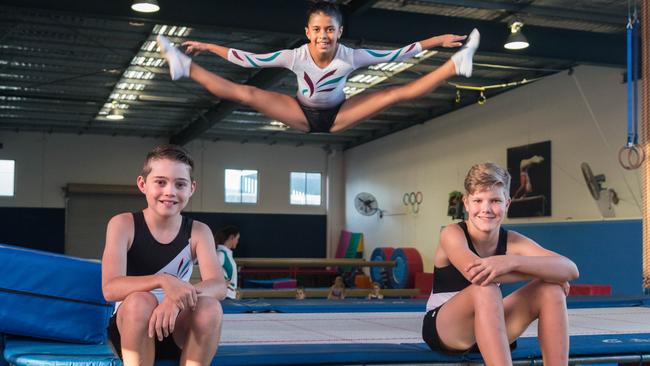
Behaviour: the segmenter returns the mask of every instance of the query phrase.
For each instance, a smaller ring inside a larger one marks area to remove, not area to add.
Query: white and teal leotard
[[[255,54],[231,48],[228,53],[228,60],[238,65],[249,68],[259,68],[280,67],[288,69],[296,74],[298,85],[297,98],[301,104],[309,108],[322,109],[331,108],[341,104],[345,99],[345,95],[343,91],[347,78],[353,71],[359,68],[380,63],[406,60],[418,54],[422,49],[420,43],[416,42],[395,50],[353,49],[339,43],[334,60],[325,68],[318,67],[314,62],[309,52],[308,43],[295,49],[283,50],[265,54]]]

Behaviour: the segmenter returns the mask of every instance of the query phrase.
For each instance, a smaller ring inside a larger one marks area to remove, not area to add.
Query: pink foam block
[[[342,230],[339,242],[336,253],[336,258],[345,258],[346,253],[351,239],[352,233],[344,230]]]
[[[607,296],[612,294],[612,289],[610,285],[583,284],[571,284],[570,291],[569,295],[579,295],[586,296],[603,295]]]
[[[294,279],[285,279],[287,280],[275,281],[273,284],[273,288],[276,289],[291,289],[296,288],[297,281]]]

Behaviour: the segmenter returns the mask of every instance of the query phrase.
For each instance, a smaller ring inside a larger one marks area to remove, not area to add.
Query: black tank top
[[[461,291],[462,290],[471,284],[452,263],[444,267],[434,267],[434,277],[432,293],[453,292]],[[507,248],[507,231],[500,227],[498,241],[496,250],[493,255],[505,255]],[[462,228],[464,233],[470,250],[480,257],[474,246],[468,231],[467,225],[464,221],[457,224]]]
[[[155,274],[168,265],[178,258],[182,251],[187,251],[188,244],[191,254],[191,233],[193,220],[182,215],[182,221],[180,229],[173,241],[168,244],[159,243],[152,235],[145,221],[143,211],[133,213],[134,227],[134,237],[133,242],[127,254],[127,276],[138,276]],[[187,265],[187,258],[179,262],[180,268],[174,268],[171,274],[181,278],[183,273]]]

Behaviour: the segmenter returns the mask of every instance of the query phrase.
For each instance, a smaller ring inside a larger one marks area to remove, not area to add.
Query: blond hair
[[[511,175],[504,169],[495,163],[488,162],[477,164],[471,167],[467,174],[464,182],[464,186],[466,193],[471,194],[498,186],[502,187],[507,198],[509,196]]]

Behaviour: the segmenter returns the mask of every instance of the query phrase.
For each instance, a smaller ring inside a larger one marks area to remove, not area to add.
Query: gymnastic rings
[[[403,203],[404,205],[408,205],[421,204],[423,200],[423,196],[422,192],[418,191],[419,192],[415,192],[405,193],[403,196]]]
[[[638,169],[644,161],[645,157],[644,149],[640,146],[635,144],[630,144],[622,147],[619,151],[618,158],[620,163],[623,168],[627,170],[631,170]]]
[[[404,206],[407,206],[407,209],[410,205],[410,210],[413,214],[417,214],[419,211],[419,207],[421,203],[422,205],[423,199],[423,195],[421,191],[416,192],[404,193],[402,201],[403,201]]]

